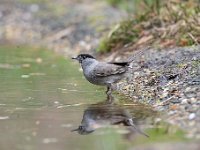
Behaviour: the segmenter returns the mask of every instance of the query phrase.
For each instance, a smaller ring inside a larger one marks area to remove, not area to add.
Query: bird
[[[106,62],[98,61],[96,58],[89,54],[80,54],[76,57],[72,57],[72,59],[74,59],[78,61],[81,65],[85,78],[91,83],[96,85],[107,86],[107,89],[106,94],[109,95],[112,93],[113,89],[113,85],[125,77],[125,75],[128,70],[130,62]]]

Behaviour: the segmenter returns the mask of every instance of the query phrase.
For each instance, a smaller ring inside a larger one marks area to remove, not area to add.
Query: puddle
[[[105,89],[91,84],[87,82],[79,71],[77,64],[63,58],[43,49],[36,49],[28,47],[18,47],[0,46],[0,93],[0,132],[2,136],[0,138],[0,149],[5,150],[15,149],[24,150],[30,150],[41,149],[45,150],[74,149],[96,150],[101,149],[118,150],[128,148],[139,144],[164,141],[177,140],[184,140],[182,131],[177,130],[159,121],[155,125],[155,121],[158,114],[146,106],[128,101],[126,98],[115,95],[119,101],[112,104],[106,102]],[[71,132],[72,129],[76,132]]]
[[[148,108],[144,108],[144,106],[139,104],[131,105],[123,105],[115,103],[111,103],[107,100],[96,104],[92,104],[87,107],[84,111],[81,123],[77,129],[73,129],[72,132],[76,131],[80,134],[83,135],[92,133],[97,130],[103,128],[107,128],[112,127],[117,129],[116,132],[119,133],[127,133],[126,137],[127,136],[129,136],[129,139],[133,134],[133,137],[136,133],[149,137],[146,133],[145,133],[137,126],[140,121],[144,121],[147,117],[150,118],[150,114],[152,115],[156,113],[152,111],[152,110]],[[145,111],[145,113],[141,112],[141,109],[146,109],[147,112],[148,110],[148,115]],[[122,127],[119,126],[121,125]]]

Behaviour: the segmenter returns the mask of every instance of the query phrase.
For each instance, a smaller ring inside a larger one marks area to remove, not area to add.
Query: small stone
[[[33,12],[38,12],[39,8],[40,7],[36,4],[32,4],[30,7],[30,11]]]
[[[189,98],[191,98],[195,97],[196,93],[194,92],[190,92],[185,95]]]
[[[191,113],[189,116],[189,120],[193,120],[196,116],[196,114],[195,113]]]
[[[183,99],[181,103],[182,104],[187,104],[187,99]]]
[[[192,90],[190,89],[192,88],[188,87],[185,89],[185,92],[188,92]]]
[[[164,91],[162,95],[161,94],[161,98],[164,98],[168,96],[168,91]]]
[[[180,99],[172,99],[171,102],[175,104],[176,103],[180,103],[181,102]]]
[[[177,110],[178,109],[178,105],[171,105],[170,108],[170,110]]]
[[[193,97],[190,99],[190,100],[192,104],[196,103],[197,101],[197,99]]]
[[[173,111],[170,111],[169,110],[168,115],[173,115],[177,112]]]

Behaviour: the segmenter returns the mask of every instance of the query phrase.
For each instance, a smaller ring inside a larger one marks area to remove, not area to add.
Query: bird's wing
[[[112,64],[120,66],[128,66],[129,64],[129,62],[109,62],[109,64]]]
[[[126,72],[126,67],[119,65],[107,63],[98,63],[100,64],[96,66],[94,70],[94,74],[97,76],[101,76],[103,77],[112,75],[121,74],[125,72]]]

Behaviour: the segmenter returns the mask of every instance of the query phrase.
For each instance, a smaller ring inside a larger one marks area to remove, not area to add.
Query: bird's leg
[[[132,118],[128,118],[124,120],[126,121],[125,122],[127,126],[129,126],[134,127],[130,130],[135,130],[139,133],[147,137],[149,137],[149,135],[148,135],[142,131],[137,127],[136,126],[133,122],[133,119]]]
[[[111,95],[112,93],[112,85],[110,83],[107,87],[106,95],[107,93],[107,95]]]
[[[107,100],[109,103],[113,103],[114,101],[114,97],[112,96],[113,86],[114,85],[110,84],[107,86],[107,91],[106,92],[107,96]]]

